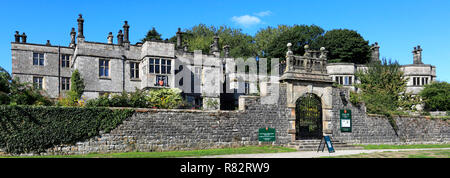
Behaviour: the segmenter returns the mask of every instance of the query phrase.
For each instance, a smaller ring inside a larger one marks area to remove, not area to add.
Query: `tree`
[[[145,38],[141,39],[142,42],[154,40],[162,40],[161,36],[162,35],[158,33],[154,27],[153,26],[152,30],[149,30],[146,35]]]
[[[12,79],[10,75],[4,68],[0,67],[0,104],[9,104],[10,100],[8,95],[10,92],[10,87],[11,79]]]
[[[265,54],[267,52],[267,57],[272,58],[280,58],[280,60],[284,62],[287,49],[287,44],[292,42],[292,51],[297,55],[302,55],[304,52],[304,45],[310,45],[318,38],[323,35],[324,31],[321,27],[314,25],[309,26],[307,25],[299,25],[289,26],[281,25],[277,27],[279,32],[272,33],[277,37],[271,37],[271,40],[267,46],[267,50],[263,48]]]
[[[312,44],[312,48],[318,49],[323,46],[329,51],[328,57],[331,62],[350,62],[358,64],[364,64],[370,62],[370,47],[368,43],[360,34],[353,30],[343,29],[334,29],[336,30],[331,30],[325,33],[325,35],[320,37]]]
[[[22,83],[17,79],[13,79],[11,75],[4,69],[0,66],[0,104],[11,105],[51,105],[52,101],[47,97],[41,94],[42,91],[33,87],[33,85],[29,83]]]
[[[218,35],[220,47],[222,47],[225,45],[230,45],[230,56],[235,58],[240,57],[252,57],[257,54],[255,45],[253,37],[242,32],[242,29],[237,29],[224,26],[214,27],[216,26],[207,26],[204,24],[200,24],[188,29],[186,29],[183,35],[183,44],[187,43],[189,47],[189,51],[192,52],[195,50],[202,50],[203,53],[210,53],[210,46],[213,42],[214,36]],[[174,43],[176,40],[176,36],[172,36],[169,41]],[[221,49],[221,55],[224,56],[224,51]]]
[[[258,56],[263,58],[267,58],[269,55],[269,45],[274,42],[283,30],[287,30],[288,28],[287,26],[283,25],[279,25],[278,28],[276,28],[268,26],[267,28],[263,29],[261,29],[256,33],[254,38],[257,50]]]
[[[377,61],[367,64],[368,68],[365,70],[358,70],[355,75],[360,81],[360,83],[354,85],[362,91],[356,95],[366,104],[367,110],[370,113],[386,115],[395,111],[413,109],[414,102],[410,94],[406,93],[406,88],[407,78],[405,78],[397,61],[393,62],[389,60],[383,59],[381,62]]]
[[[75,97],[74,99],[79,100],[81,97],[84,91],[85,85],[84,86],[84,81],[81,77],[81,75],[78,70],[79,69],[75,69],[73,73],[72,72],[71,81],[71,85],[70,92],[74,92],[73,93]]]
[[[449,111],[450,109],[450,84],[446,82],[441,82],[437,81],[425,86],[424,85],[424,89],[418,94],[422,97],[423,102],[425,103],[425,107],[424,109],[428,111]]]

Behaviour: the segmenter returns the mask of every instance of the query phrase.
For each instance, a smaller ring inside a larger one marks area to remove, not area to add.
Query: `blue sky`
[[[217,26],[224,25],[243,29],[243,32],[253,35],[261,28],[281,24],[292,25],[296,24],[317,25],[327,30],[342,28],[356,30],[367,40],[371,43],[378,42],[380,46],[380,56],[396,60],[401,64],[412,64],[412,48],[420,44],[423,49],[423,62],[437,66],[437,76],[438,80],[450,82],[450,0],[444,0],[349,0],[323,0],[319,1],[289,0],[188,0],[144,1],[130,0],[126,1],[102,0],[88,0],[66,1],[62,0],[18,1],[3,0],[0,9],[1,24],[0,33],[0,65],[11,73],[11,57],[10,42],[14,41],[14,31],[24,32],[28,35],[27,42],[45,44],[46,40],[50,40],[52,44],[66,46],[70,41],[69,33],[72,27],[76,27],[78,14],[82,13],[85,20],[84,33],[87,41],[93,41],[106,42],[106,38],[109,32],[113,32],[114,37],[122,27],[124,20],[128,20],[130,27],[130,41],[134,44],[144,37],[147,31],[154,26],[166,39],[176,34],[177,27],[188,28],[200,23]]]

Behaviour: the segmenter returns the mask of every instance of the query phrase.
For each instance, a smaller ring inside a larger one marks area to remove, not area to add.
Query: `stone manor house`
[[[211,46],[211,54],[193,53],[188,51],[188,46],[182,43],[182,32],[178,28],[176,45],[167,41],[148,41],[141,43],[131,44],[129,40],[130,27],[127,21],[124,22],[123,30],[119,30],[114,44],[114,36],[111,31],[106,37],[106,42],[96,42],[86,41],[83,31],[84,19],[80,13],[78,20],[78,33],[72,28],[70,34],[70,42],[68,46],[52,45],[49,40],[44,44],[37,44],[27,43],[27,34],[16,32],[15,41],[11,43],[12,59],[12,74],[21,81],[33,83],[39,88],[44,90],[50,98],[56,98],[63,97],[70,88],[70,78],[73,71],[78,68],[85,83],[85,90],[83,95],[88,99],[97,97],[106,93],[132,92],[136,89],[167,88],[180,88],[186,100],[196,106],[202,106],[206,99],[215,99],[220,105],[220,109],[236,109],[240,95],[255,95],[259,93],[258,80],[253,80],[247,77],[241,82],[237,82],[236,76],[231,73],[228,77],[227,75],[221,80],[230,81],[235,84],[218,86],[217,90],[223,91],[227,89],[234,91],[230,93],[217,92],[209,93],[210,87],[203,80],[208,77],[212,70],[218,70],[216,66],[222,66],[225,72],[225,61],[229,59],[229,46],[224,44],[222,56],[218,37],[214,37],[214,42]],[[281,66],[281,73],[286,72],[285,68],[292,68],[309,65],[313,67],[322,65],[321,71],[328,80],[357,91],[352,85],[358,80],[354,77],[356,71],[366,68],[366,66],[352,63],[327,63],[327,51],[323,48],[319,51],[310,50],[305,45],[306,53],[302,56],[293,56],[292,51],[288,50],[287,55],[293,58]],[[430,83],[436,78],[436,66],[422,63],[422,48],[418,46],[413,49],[413,64],[402,66],[404,73],[409,79],[407,86],[407,91],[416,94],[423,89],[423,85]],[[379,60],[379,47],[376,42],[372,47],[372,60]],[[179,78],[175,75],[180,72],[184,72],[191,76]],[[315,59],[315,63],[302,62],[306,59]],[[204,61],[201,63],[192,62],[199,57]],[[210,65],[211,62],[218,65]],[[192,84],[187,86],[186,82]]]

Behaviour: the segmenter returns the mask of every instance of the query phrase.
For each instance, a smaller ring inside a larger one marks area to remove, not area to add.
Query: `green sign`
[[[351,118],[352,118],[351,114],[351,110],[349,109],[341,109],[340,112],[340,120],[341,132],[351,132],[352,130],[352,123]]]
[[[258,136],[258,140],[262,142],[274,142],[276,139],[276,135],[275,137],[276,133],[275,135],[276,132],[274,128],[270,128],[266,127],[267,128],[260,128],[259,131]]]

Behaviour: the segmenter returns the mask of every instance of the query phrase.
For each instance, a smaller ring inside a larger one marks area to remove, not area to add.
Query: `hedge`
[[[108,132],[115,128],[135,112],[129,109],[113,110],[106,108],[95,107],[91,108],[71,107],[64,107],[24,106],[14,106],[2,105],[0,108],[0,148],[7,153],[19,154],[24,153],[40,153],[57,145],[66,144],[74,144],[80,141],[84,141],[94,136],[98,136],[100,131]]]

